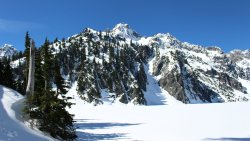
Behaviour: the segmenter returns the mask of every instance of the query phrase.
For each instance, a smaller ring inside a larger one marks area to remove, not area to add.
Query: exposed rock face
[[[200,46],[193,45],[186,43],[180,43],[176,44],[176,46],[169,48],[159,46],[160,54],[159,58],[153,58],[153,74],[158,78],[160,86],[169,92],[169,94],[173,96],[177,99],[185,103],[201,103],[241,101],[248,101],[249,97],[245,89],[242,85],[239,79],[249,79],[249,67],[242,68],[240,65],[240,61],[245,60],[245,64],[250,62],[245,58],[247,57],[242,57],[242,54],[238,52],[238,54],[224,54],[219,47],[212,47],[204,48]],[[238,91],[242,93],[242,95],[236,95],[234,91]],[[237,55],[241,54],[241,56]],[[241,59],[234,59],[239,58]]]

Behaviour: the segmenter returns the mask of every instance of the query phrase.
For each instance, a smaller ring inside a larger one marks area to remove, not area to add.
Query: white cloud
[[[27,31],[37,29],[43,29],[44,27],[43,25],[36,23],[33,22],[19,21],[12,20],[0,19],[0,31],[8,32],[12,32]]]

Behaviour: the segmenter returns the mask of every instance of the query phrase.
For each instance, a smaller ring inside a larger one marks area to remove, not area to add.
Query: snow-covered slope
[[[54,140],[36,131],[29,128],[23,123],[19,120],[17,119],[20,117],[21,113],[20,114],[21,111],[20,107],[22,107],[23,97],[18,93],[11,89],[9,89],[0,85],[0,141],[43,141]]]
[[[76,124],[77,129],[78,141],[83,141],[87,140],[92,141],[96,140],[100,141],[105,140],[105,141],[109,140],[130,141],[134,140],[147,141],[209,141],[213,140],[230,141],[245,141],[250,140],[250,103],[234,103],[212,104],[185,104],[153,106],[137,106],[115,103],[111,105],[93,106],[89,104],[84,104],[77,94],[76,96],[74,91],[70,91],[67,93],[75,98],[71,101],[75,103],[69,111],[75,115]]]
[[[18,52],[17,51],[14,47],[14,46],[9,44],[5,44],[1,47],[0,48],[0,58],[5,57],[10,57]]]

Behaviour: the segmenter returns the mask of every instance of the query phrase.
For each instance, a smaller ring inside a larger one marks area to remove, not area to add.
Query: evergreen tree
[[[4,67],[2,62],[0,58],[0,79],[1,77],[0,81],[0,85],[4,84],[3,83],[3,79],[2,79],[4,75],[3,76],[3,71]]]
[[[131,94],[131,96],[133,100],[133,103],[136,104],[141,104],[146,105],[147,103],[144,97],[144,95],[139,86],[137,82],[136,82],[132,88],[131,91],[132,89]]]
[[[85,73],[86,72],[84,62],[81,62],[81,69],[78,73],[77,86],[77,91],[79,95],[85,94],[84,93],[85,89],[86,91],[86,87],[85,78],[86,78]]]
[[[44,45],[42,47],[42,58],[44,63],[43,64],[42,69],[43,67],[44,79],[45,91],[49,90],[51,85],[52,73],[53,58],[52,53],[49,47],[49,43],[50,44],[48,39],[46,38]]]
[[[108,48],[109,50],[109,63],[112,63],[115,55],[114,54],[114,48],[110,43]]]
[[[95,59],[94,58],[93,65],[94,66],[90,65],[91,66],[87,69],[88,75],[87,80],[88,88],[86,92],[88,97],[87,101],[91,103],[93,102],[95,105],[100,104],[101,101],[100,100],[101,96],[98,83],[97,78],[97,74],[96,70],[97,68],[95,67],[96,65]]]
[[[37,62],[35,66],[36,70],[35,73],[35,91],[34,95],[28,95],[26,102],[27,106],[25,107],[24,112],[32,119],[36,120],[36,126],[42,131],[49,133],[51,136],[60,140],[73,140],[77,137],[75,133],[75,129],[73,125],[73,116],[66,111],[65,107],[71,107],[72,103],[68,102],[69,97],[65,97],[66,91],[65,87],[65,83],[60,73],[60,68],[58,64],[53,64],[54,60],[53,56],[50,51],[49,46],[49,41],[46,39],[44,44],[41,50],[43,51],[38,50],[36,51],[37,57],[35,58]],[[57,87],[57,91],[52,91],[52,80],[54,80]],[[56,70],[53,72],[52,70]]]
[[[10,65],[10,61],[8,61],[7,64],[6,63],[3,69],[3,76],[5,76],[1,78],[3,78],[3,85],[10,88],[15,89],[14,86],[14,78],[12,73],[12,69]]]
[[[25,39],[25,47],[24,54],[28,62],[29,55],[30,45],[30,39],[31,39],[29,35],[29,32],[26,32]],[[30,63],[27,62],[26,64],[28,65]]]
[[[145,92],[146,90],[147,80],[147,76],[145,72],[143,63],[140,63],[139,68],[139,70],[137,74],[137,77],[136,77],[140,88],[144,90]]]
[[[24,94],[25,92],[23,88],[24,87],[25,87],[21,79],[20,78],[16,80],[15,84],[14,88],[15,86],[15,90],[21,94]]]
[[[35,63],[36,61],[35,66],[35,92],[42,92],[45,86],[44,83],[45,85],[44,81],[43,72],[42,66],[43,66],[42,62],[41,49],[42,48],[38,48],[37,50],[36,48],[35,55]]]
[[[30,44],[30,39],[31,39],[29,35],[29,32],[26,32],[25,39],[25,46],[24,55],[26,59],[25,64],[24,75],[23,73],[24,77],[24,83],[26,87],[28,80],[29,66],[29,58]]]
[[[67,89],[67,87],[64,80],[62,76],[61,77],[60,67],[57,60],[55,60],[55,66],[54,71],[55,69],[55,76],[54,74],[55,78],[54,77],[56,86],[56,89],[57,87],[56,92],[57,97],[59,95],[63,95],[61,96],[66,97],[64,96],[67,92],[66,87]]]

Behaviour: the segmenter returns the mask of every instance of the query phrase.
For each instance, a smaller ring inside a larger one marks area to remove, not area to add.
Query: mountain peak
[[[113,35],[123,38],[131,40],[136,40],[136,41],[140,39],[141,36],[135,31],[132,29],[131,29],[129,25],[124,23],[118,23],[112,30]]]
[[[0,48],[14,48],[14,46],[10,44],[5,44]]]
[[[1,47],[0,48],[0,58],[5,57],[10,57],[14,54],[17,53],[16,47],[15,49],[14,46],[10,44],[5,44]]]
[[[125,29],[123,28],[129,29],[130,27],[128,24],[124,23],[119,23],[114,27],[113,31],[115,29]]]

